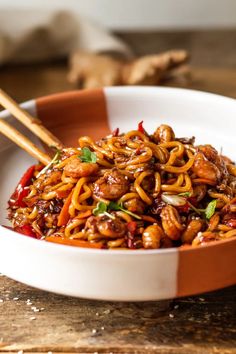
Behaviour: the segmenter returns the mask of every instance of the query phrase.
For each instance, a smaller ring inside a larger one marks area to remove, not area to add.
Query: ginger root
[[[105,54],[96,54],[76,52],[71,56],[70,63],[70,69],[68,79],[71,83],[77,84],[83,88],[93,88],[106,86],[125,85],[157,85],[166,80],[178,79],[179,76],[186,76],[189,72],[188,68],[185,64],[188,59],[188,53],[183,50],[174,50],[163,53],[143,56],[132,61],[122,61]]]

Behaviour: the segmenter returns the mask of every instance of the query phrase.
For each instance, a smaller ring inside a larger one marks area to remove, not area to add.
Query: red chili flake
[[[134,236],[137,229],[137,223],[134,221],[132,221],[127,223],[127,227],[128,231],[126,241],[127,239],[127,247],[130,249],[134,249],[136,248],[135,243],[135,241]]]
[[[144,134],[145,134],[145,131],[143,127],[143,121],[142,121],[138,123],[138,131]]]
[[[189,212],[191,208],[189,204],[188,203],[187,201],[186,204],[182,206],[177,207],[178,211],[181,213],[188,213]]]
[[[119,128],[116,128],[112,133],[113,138],[114,137],[117,137],[119,134]]]
[[[137,229],[137,223],[134,221],[130,221],[132,222],[128,222],[127,225],[128,231],[133,235]]]

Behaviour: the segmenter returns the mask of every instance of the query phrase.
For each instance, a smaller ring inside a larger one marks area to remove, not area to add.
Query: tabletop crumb
[[[19,350],[17,354],[23,354],[24,353],[23,350],[20,350],[20,352]]]
[[[52,354],[52,351],[48,351],[48,354]]]
[[[178,309],[179,307],[178,303],[177,305],[174,306],[174,309]]]
[[[205,300],[204,298],[200,297],[199,296],[199,300],[202,302],[206,301]]]
[[[108,309],[102,312],[105,314],[110,314],[112,312],[110,311],[112,310]]]
[[[170,318],[174,318],[174,314],[170,313],[169,316]]]

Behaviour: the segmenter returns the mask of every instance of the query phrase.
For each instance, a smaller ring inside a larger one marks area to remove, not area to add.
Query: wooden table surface
[[[198,354],[211,353],[236,353],[236,286],[211,293],[198,296],[165,301],[144,303],[118,303],[83,300],[51,294],[20,284],[1,275],[0,280],[0,351],[5,353],[22,351],[32,353],[40,352],[67,353],[170,353]],[[192,57],[192,80],[187,87],[217,93],[236,98],[236,30],[224,31],[176,33],[170,32],[128,33],[119,35],[129,43],[137,54],[142,54],[180,47],[190,50]],[[0,86],[20,101],[47,94],[74,89],[66,80],[67,66],[65,61],[51,63],[4,67],[0,68]]]

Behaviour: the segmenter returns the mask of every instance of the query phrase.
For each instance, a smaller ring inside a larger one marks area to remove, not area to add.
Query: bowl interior
[[[211,144],[233,159],[236,159],[235,144],[236,104],[235,100],[216,95],[188,90],[168,88],[145,88],[122,87],[118,88],[108,88],[104,90],[86,91],[76,91],[48,96],[26,104],[26,108],[39,117],[48,128],[54,133],[67,145],[72,145],[76,146],[78,137],[82,135],[91,135],[94,139],[103,137],[118,126],[121,132],[137,128],[137,123],[143,120],[145,129],[149,132],[153,132],[162,123],[172,125],[177,137],[196,136],[196,144]],[[1,201],[0,206],[0,224],[8,224],[6,208],[8,199],[15,187],[17,182],[27,167],[35,162],[31,157],[13,144],[8,144],[0,135],[0,161],[1,165],[0,184]],[[24,128],[24,132],[36,143],[41,144]],[[9,120],[9,115],[3,111],[0,115]]]

